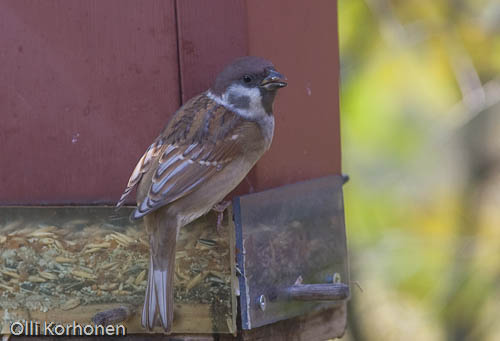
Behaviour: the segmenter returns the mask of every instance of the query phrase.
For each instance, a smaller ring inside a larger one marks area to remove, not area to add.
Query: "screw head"
[[[261,310],[264,311],[265,311],[266,307],[266,299],[265,295],[260,295],[259,300],[259,305]]]

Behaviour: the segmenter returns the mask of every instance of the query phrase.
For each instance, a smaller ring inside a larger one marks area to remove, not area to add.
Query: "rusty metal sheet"
[[[233,208],[236,231],[236,251],[239,274],[240,304],[243,329],[250,329],[307,313],[314,310],[338,305],[340,301],[304,301],[292,300],[289,296],[282,294],[290,287],[297,283],[310,284],[342,283],[348,286],[349,279],[342,188],[343,180],[342,176],[328,176],[258,193],[242,196],[234,199]]]
[[[149,246],[147,236],[141,222],[133,223],[127,219],[132,209],[127,207],[115,213],[114,207],[0,207],[0,334],[8,334],[10,322],[22,320],[54,321],[60,323],[88,323],[96,313],[124,306],[134,313],[124,324],[128,333],[145,333],[140,321],[149,264]],[[236,299],[234,293],[234,230],[229,219],[225,219],[221,232],[216,231],[216,214],[212,212],[181,229],[177,245],[174,299],[175,305],[173,332],[184,333],[236,333]],[[163,333],[162,328],[156,328],[155,332]]]

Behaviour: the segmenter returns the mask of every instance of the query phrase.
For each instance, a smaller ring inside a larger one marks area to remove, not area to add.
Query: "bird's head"
[[[272,107],[274,99],[278,89],[287,86],[286,78],[276,70],[273,64],[267,60],[259,57],[248,56],[237,59],[227,66],[217,77],[213,86],[210,91],[225,104],[236,109],[245,116],[259,115],[260,113],[264,112],[268,115],[272,114]]]

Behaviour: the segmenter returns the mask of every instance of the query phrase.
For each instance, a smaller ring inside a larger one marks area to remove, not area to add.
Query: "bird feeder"
[[[232,204],[226,209],[221,231],[216,230],[217,213],[212,212],[181,229],[176,251],[174,333],[176,339],[222,339],[322,340],[342,336],[346,325],[346,301],[350,294],[342,187],[346,179],[341,175],[338,94],[338,51],[335,1],[320,1],[314,7],[298,0],[265,3],[242,1],[157,1],[145,3],[130,1],[89,3],[58,1],[29,4],[18,2],[0,5],[0,20],[3,24],[1,64],[5,66],[0,89],[0,109],[6,114],[0,129],[0,151],[4,161],[0,169],[0,328],[0,335],[34,328],[29,323],[11,330],[13,321],[48,321],[63,325],[124,324],[127,335],[147,333],[140,324],[149,257],[148,239],[141,223],[128,220],[133,203],[117,212],[113,208],[138,158],[182,102],[209,87],[216,73],[231,60],[241,55],[259,55],[270,59],[288,78],[289,86],[280,93],[275,104],[276,130],[272,147],[229,198]],[[152,332],[164,333],[159,327]]]

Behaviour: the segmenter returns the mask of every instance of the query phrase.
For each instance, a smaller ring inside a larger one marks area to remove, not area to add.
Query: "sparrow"
[[[145,226],[149,236],[150,258],[148,281],[142,315],[142,326],[150,331],[158,318],[166,333],[170,331],[173,319],[173,289],[176,242],[180,228],[208,212],[239,184],[259,159],[270,147],[274,132],[273,103],[278,89],[287,86],[286,78],[278,72],[270,61],[259,57],[249,56],[236,59],[219,73],[210,89],[192,98],[177,110],[164,129],[139,160],[117,205],[122,207],[128,194],[137,186],[137,206],[131,215],[132,220],[144,217]]]

